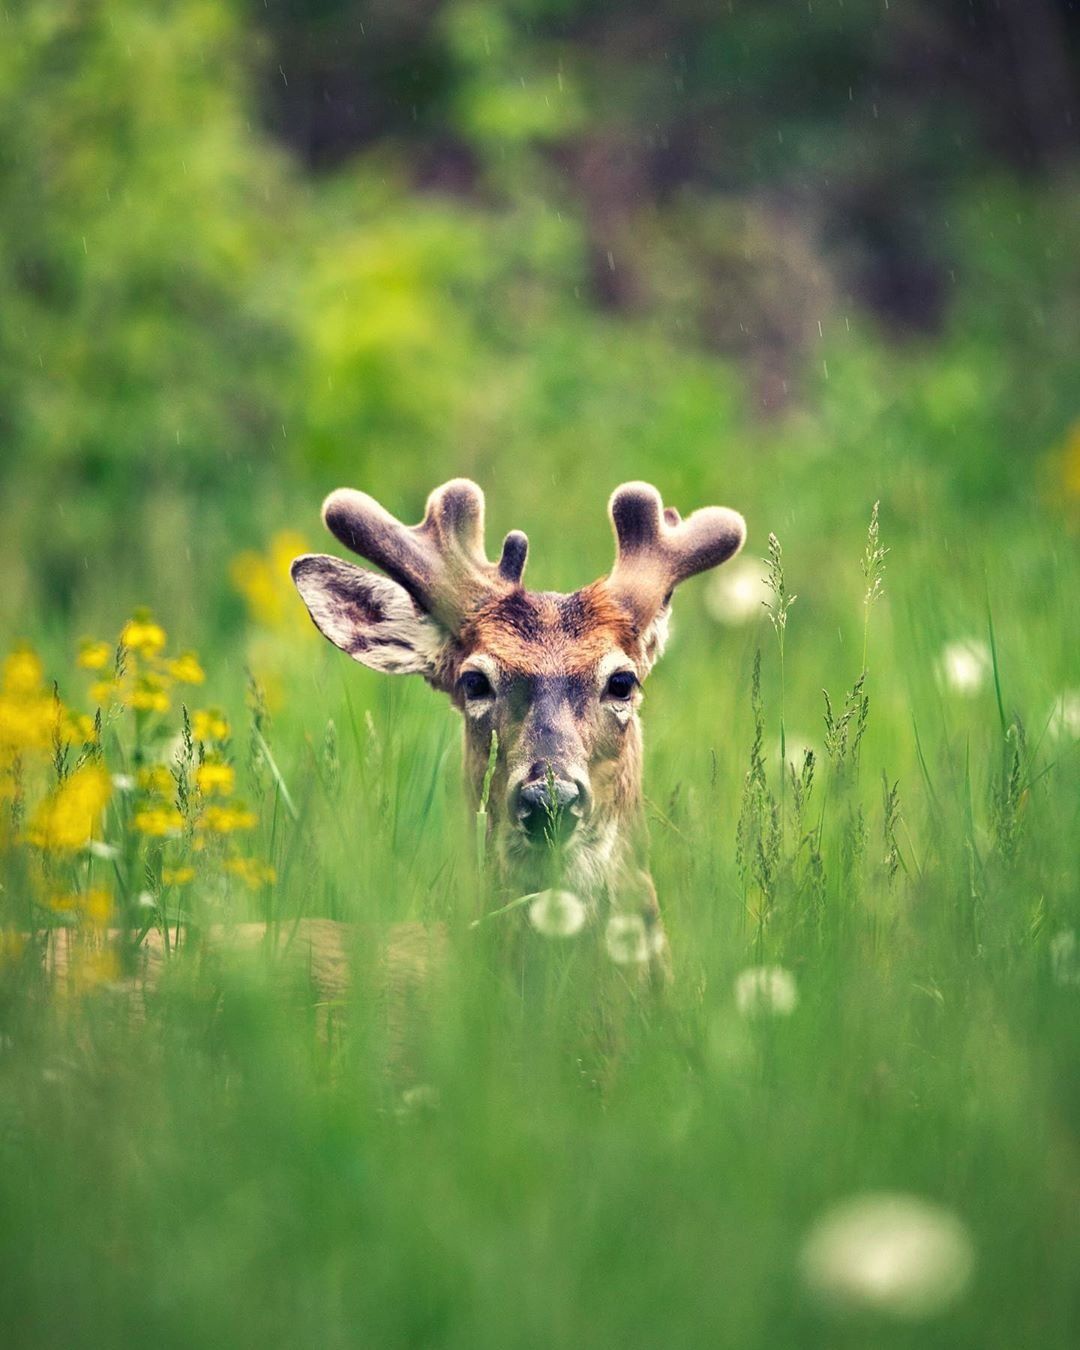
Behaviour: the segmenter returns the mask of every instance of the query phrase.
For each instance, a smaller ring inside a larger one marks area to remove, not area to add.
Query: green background
[[[0,12],[0,649],[32,641],[66,700],[86,706],[72,657],[83,634],[112,639],[135,606],[150,606],[177,648],[195,647],[209,672],[198,700],[230,710],[243,769],[246,669],[267,687],[270,743],[301,820],[269,809],[258,839],[279,883],[208,918],[325,916],[363,923],[366,961],[385,926],[406,918],[450,925],[451,972],[416,1020],[411,1067],[387,1071],[386,1009],[361,978],[333,1023],[268,962],[255,973],[193,960],[137,1014],[108,992],[66,1011],[23,974],[0,998],[0,1313],[12,1344],[551,1346],[1073,1346],[1078,1336],[1080,970],[1058,958],[1079,922],[1080,749],[1052,712],[1080,684],[1077,162],[1077,12],[1072,4],[792,3],[259,3],[36,0]],[[606,499],[618,482],[644,477],[684,512],[715,501],[745,513],[753,559],[778,535],[794,604],[786,631],[782,698],[787,739],[817,748],[817,782],[801,825],[784,786],[784,841],[768,878],[739,864],[735,839],[754,735],[750,671],[761,648],[767,790],[780,798],[780,660],[768,618],[718,624],[699,580],[678,595],[672,648],[650,681],[644,711],[654,872],[671,934],[676,982],[661,1007],[615,978],[590,940],[531,944],[519,967],[469,934],[477,906],[453,715],[420,681],[377,678],[316,641],[285,589],[276,623],[252,613],[231,577],[235,558],[290,530],[321,550],[320,499],[340,484],[363,488],[411,523],[434,485],[460,474],[486,489],[490,539],[525,528],[534,588],[574,589],[611,565]],[[821,1311],[798,1286],[798,1252],[810,1222],[845,1195],[910,1190],[958,1213],[977,1253],[972,1286],[939,1317],[915,1324]],[[832,763],[822,727],[822,686],[839,705],[862,669],[864,536],[875,500],[889,556],[868,632],[868,725],[857,768]],[[737,972],[761,961],[793,970],[801,996],[791,1017],[746,1022],[731,999]],[[969,698],[940,678],[945,643],[992,643],[993,668]],[[902,867],[890,878],[881,775],[900,786]],[[19,914],[19,870],[4,860],[4,915]],[[438,1107],[410,1108],[416,1083],[438,1088]],[[342,765],[327,769],[327,722]]]

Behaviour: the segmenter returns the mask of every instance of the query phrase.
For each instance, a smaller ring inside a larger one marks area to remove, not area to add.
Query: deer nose
[[[517,798],[516,813],[519,824],[532,839],[538,841],[544,838],[564,839],[572,833],[580,818],[584,795],[580,785],[563,779],[541,779],[529,783],[520,788]]]

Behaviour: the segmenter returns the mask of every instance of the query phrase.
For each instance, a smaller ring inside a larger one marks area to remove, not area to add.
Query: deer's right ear
[[[334,644],[362,664],[384,673],[433,675],[448,635],[432,618],[420,611],[405,589],[391,579],[327,555],[303,555],[291,564],[291,576],[317,628]]]

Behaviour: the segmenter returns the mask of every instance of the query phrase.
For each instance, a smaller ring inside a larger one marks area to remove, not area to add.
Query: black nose
[[[534,781],[522,787],[518,793],[517,818],[525,832],[536,841],[544,838],[565,839],[576,827],[579,813],[573,809],[579,805],[582,794],[578,784],[559,779]]]

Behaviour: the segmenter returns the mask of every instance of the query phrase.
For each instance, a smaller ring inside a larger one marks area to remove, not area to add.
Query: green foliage
[[[72,894],[115,883],[125,925],[194,933],[154,988],[132,987],[127,967],[59,995],[24,935],[40,919],[21,841],[34,824],[29,755],[4,764],[0,815],[0,1301],[13,1345],[564,1345],[1069,1347],[1075,1340],[1075,1136],[1080,1129],[1076,855],[1078,639],[1075,187],[1066,171],[1020,178],[990,158],[986,107],[946,89],[921,103],[905,85],[911,54],[967,22],[965,6],[894,5],[607,8],[559,0],[354,10],[345,4],[43,3],[7,9],[0,29],[0,653],[32,639],[48,669],[31,699],[40,771],[54,787],[169,760],[174,775],[147,791],[193,849],[200,819],[198,714],[145,712],[137,748],[72,685],[71,656],[83,631],[112,632],[142,602],[206,659],[205,720],[257,816],[250,857],[216,843],[220,876],[182,884],[167,846],[133,838],[134,807],[113,787],[119,857],[66,860]],[[328,547],[317,518],[324,491],[351,482],[414,520],[431,486],[464,472],[488,490],[489,536],[528,529],[531,585],[569,590],[611,565],[606,498],[617,482],[645,477],[681,510],[724,501],[749,519],[746,556],[678,593],[672,647],[648,682],[646,787],[655,873],[676,979],[659,1005],[610,961],[599,929],[556,941],[530,930],[526,905],[476,893],[482,828],[463,809],[456,722],[422,683],[374,676],[309,635],[280,564],[295,550]],[[969,1229],[978,1261],[971,1289],[936,1321],[837,1320],[801,1290],[798,1255],[811,1222],[839,1199],[868,1190],[906,1190],[944,1203]],[[864,232],[836,225],[870,206],[902,259],[916,235],[943,284],[940,313],[903,330],[863,299]],[[399,922],[447,926],[445,974],[409,991],[404,1033],[381,993],[384,935]],[[350,140],[299,148],[324,171],[308,175],[268,132],[289,108],[341,107],[339,80],[370,87]],[[354,923],[351,982],[317,998],[295,945],[308,918]],[[769,553],[773,604],[722,622],[710,590]],[[736,992],[756,967],[786,972],[799,996],[788,1015],[746,1016]],[[197,929],[255,919],[272,935],[246,962],[203,947]],[[246,593],[272,602],[246,615],[229,563],[249,547]],[[143,669],[122,648],[101,670],[118,689]],[[86,709],[77,741],[56,700]],[[464,167],[448,191],[439,154]]]
[[[260,812],[248,849],[274,861],[277,881],[250,891],[211,887],[213,861],[197,855],[190,899],[167,898],[168,915],[231,925],[260,916],[271,938],[247,955],[186,938],[151,987],[99,975],[85,989],[43,979],[35,948],[11,946],[11,905],[29,884],[3,852],[0,1053],[0,1287],[19,1343],[93,1345],[164,1338],[182,1346],[232,1340],[470,1344],[579,1344],[583,1324],[598,1345],[735,1338],[743,1346],[843,1344],[849,1324],[884,1345],[1068,1345],[1076,1217],[1059,1192],[1077,1116],[1075,852],[1070,829],[1080,770],[1074,738],[1032,748],[1013,725],[1002,735],[988,673],[971,701],[924,671],[893,598],[905,577],[895,562],[873,637],[880,667],[869,712],[860,681],[826,730],[830,753],[785,766],[768,741],[779,659],[748,648],[769,629],[717,632],[680,596],[685,635],[651,677],[648,709],[653,866],[672,943],[676,980],[659,1002],[606,957],[602,926],[565,939],[531,932],[524,900],[490,909],[482,925],[448,715],[421,685],[365,678],[328,647],[302,647],[272,723],[257,689],[248,716],[258,754],[241,774]],[[813,1221],[847,1196],[883,1190],[928,1196],[959,1217],[976,1250],[976,1279],[939,1317],[910,1326],[874,1308],[848,1323],[806,1297],[798,1260]],[[446,963],[397,999],[383,984],[394,923],[446,924]],[[331,995],[313,989],[301,920],[326,914],[346,921],[353,979]],[[787,695],[796,705],[811,696],[825,642],[803,642],[819,586],[784,560],[804,603],[788,613]],[[194,725],[183,716],[176,799],[191,803]],[[238,694],[227,645],[207,665],[211,695]],[[853,530],[849,631],[859,641],[865,613]],[[1011,642],[1000,644],[1004,700],[1029,704],[1010,681]],[[919,779],[906,691],[927,735]],[[111,722],[103,752],[109,768],[128,731]],[[766,1001],[748,1012],[747,974]],[[885,757],[900,759],[899,779],[879,772]]]
[[[12,553],[33,554],[53,595],[70,593],[90,556],[101,566],[133,538],[184,519],[177,490],[213,510],[213,493],[244,481],[281,432],[280,376],[289,344],[271,285],[282,234],[286,177],[280,157],[251,134],[245,104],[243,35],[226,9],[217,4],[71,4],[48,1],[5,11],[0,61],[0,300],[5,316],[0,342],[0,429],[4,442],[3,531]],[[23,578],[16,573],[14,604],[27,597]]]

